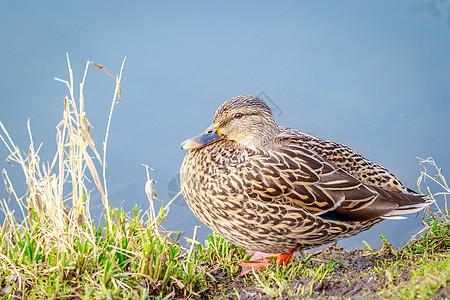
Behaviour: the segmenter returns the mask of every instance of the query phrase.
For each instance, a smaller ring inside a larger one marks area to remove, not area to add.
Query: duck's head
[[[275,121],[269,106],[264,101],[254,96],[248,95],[234,97],[222,104],[217,110],[212,124],[201,134],[182,143],[182,149],[197,149],[222,139],[232,140],[238,142],[247,147],[255,149],[266,146],[274,138],[278,131],[278,126]]]

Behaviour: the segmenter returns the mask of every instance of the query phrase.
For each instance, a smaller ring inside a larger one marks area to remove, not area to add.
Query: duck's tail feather
[[[408,205],[403,205],[398,207],[391,212],[381,217],[384,219],[403,219],[407,218],[399,215],[414,213],[418,212],[435,202],[435,200],[428,196],[424,195],[421,196],[416,194],[415,197],[420,197],[424,202],[410,204]]]

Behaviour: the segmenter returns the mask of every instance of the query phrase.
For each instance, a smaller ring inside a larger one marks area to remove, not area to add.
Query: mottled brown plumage
[[[288,252],[292,249],[306,249],[322,245],[354,235],[369,228],[387,218],[401,218],[401,214],[419,211],[432,202],[426,196],[417,194],[404,187],[396,177],[384,168],[368,160],[353,150],[341,144],[324,140],[298,130],[282,127],[277,125],[268,106],[261,100],[253,96],[238,96],[227,101],[217,110],[213,123],[204,133],[185,142],[182,147],[189,150],[181,167],[181,186],[186,202],[197,217],[211,229],[231,242],[246,249],[273,253]]]

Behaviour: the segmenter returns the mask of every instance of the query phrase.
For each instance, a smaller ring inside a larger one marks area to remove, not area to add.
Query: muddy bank
[[[340,248],[333,245],[313,257],[307,267],[315,268],[321,264],[334,264],[334,273],[326,276],[321,280],[314,279],[310,277],[301,277],[293,278],[290,284],[286,285],[281,293],[277,288],[264,290],[263,286],[257,284],[258,280],[253,276],[255,284],[246,284],[245,279],[237,277],[228,278],[222,273],[216,272],[217,281],[215,290],[205,291],[204,296],[216,297],[224,299],[277,299],[298,299],[300,294],[307,298],[360,299],[380,299],[378,292],[389,284],[398,284],[410,280],[408,262],[402,261],[406,266],[398,268],[398,273],[394,276],[383,271],[383,263],[394,260],[401,261],[401,258],[395,256],[389,249],[375,252],[370,252],[362,250],[344,251]],[[443,290],[439,292],[443,295],[449,291]]]

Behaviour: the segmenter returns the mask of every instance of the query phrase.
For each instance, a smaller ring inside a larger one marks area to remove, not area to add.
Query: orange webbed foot
[[[279,265],[284,265],[288,264],[291,259],[292,259],[293,253],[294,253],[296,249],[292,249],[289,253],[282,253],[278,254],[277,259],[278,266]]]
[[[252,255],[251,259],[248,261],[242,261],[238,263],[242,268],[241,272],[239,276],[241,277],[247,275],[253,270],[262,270],[273,264],[270,261],[271,258],[276,258],[277,265],[284,265],[288,263],[292,257],[292,256],[296,249],[292,249],[289,253],[281,253],[277,254],[267,253],[255,251],[247,251],[247,254]]]

